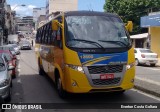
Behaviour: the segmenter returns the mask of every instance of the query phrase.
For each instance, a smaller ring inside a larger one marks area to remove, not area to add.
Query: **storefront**
[[[155,51],[158,55],[159,57],[160,55],[160,12],[158,12],[154,13],[149,14],[149,16],[147,16],[141,17],[141,27],[144,28],[149,28],[149,32],[147,32],[151,35],[150,36],[151,49],[154,53]]]
[[[149,33],[142,33],[144,34],[131,35],[130,37],[132,40],[133,46],[136,48],[149,48],[148,34]]]

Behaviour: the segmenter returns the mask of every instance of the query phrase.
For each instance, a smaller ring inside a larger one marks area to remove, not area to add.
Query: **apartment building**
[[[78,0],[47,0],[46,7],[46,16],[48,20],[49,20],[54,17],[54,13],[58,11],[69,11],[78,10]]]
[[[33,29],[34,25],[33,18],[33,16],[25,16],[27,17],[19,18],[21,17],[16,18],[17,27],[16,30],[17,28],[17,33],[25,33],[23,34],[27,33],[31,33]]]
[[[33,8],[33,20],[35,23],[35,30],[37,30],[38,24],[38,20],[41,15],[46,15],[46,7],[42,7],[40,8]],[[46,20],[46,17],[45,18]]]

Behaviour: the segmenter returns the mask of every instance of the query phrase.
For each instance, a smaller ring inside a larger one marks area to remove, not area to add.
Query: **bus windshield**
[[[123,22],[118,18],[117,17],[95,16],[67,16],[66,19],[67,28],[66,45],[70,47],[77,48],[120,48],[129,47],[131,44],[130,38],[126,32]],[[99,46],[100,45],[102,46]]]

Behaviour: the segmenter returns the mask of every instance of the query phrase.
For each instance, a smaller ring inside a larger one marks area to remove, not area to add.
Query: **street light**
[[[23,4],[21,5],[17,5],[11,10],[13,10],[19,6],[25,7],[27,5]]]

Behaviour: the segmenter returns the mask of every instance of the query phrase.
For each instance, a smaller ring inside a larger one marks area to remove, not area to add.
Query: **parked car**
[[[17,61],[17,58],[15,52],[13,51],[13,47],[11,47],[6,45],[4,46],[0,46],[0,53],[4,53],[5,55],[9,54],[8,58],[9,59],[9,55],[11,59],[11,60],[8,60],[8,63],[10,65],[14,66],[16,68],[17,64],[16,65]],[[15,78],[16,76],[16,70],[17,69],[13,69],[12,72],[12,77]]]
[[[12,83],[12,79],[10,74],[10,70],[14,69],[14,66],[9,66],[7,63],[6,57],[2,54],[0,54],[0,95],[2,98],[7,100],[10,101],[11,97],[11,91]]]
[[[13,56],[16,57],[16,53],[13,46],[9,45],[2,45],[4,46],[0,46],[0,50],[10,50]]]
[[[29,41],[23,41],[19,42],[19,43],[21,50],[26,49],[30,49],[31,51],[31,45]]]
[[[156,64],[157,62],[158,64],[158,55],[150,50],[150,49],[139,48],[135,48],[134,50],[135,54],[135,58],[136,62],[135,63],[136,65],[145,64],[149,64],[151,66],[155,66]]]
[[[18,55],[20,54],[20,46],[19,46],[16,44],[7,44],[13,46],[14,50],[17,56]]]
[[[2,54],[2,53],[6,56],[8,64],[8,65],[13,66],[14,66],[14,70],[13,68],[11,75],[12,75],[12,78],[16,78],[16,65],[17,67],[16,62],[17,64],[16,60],[17,61],[10,52],[9,50],[0,50],[0,54]]]

